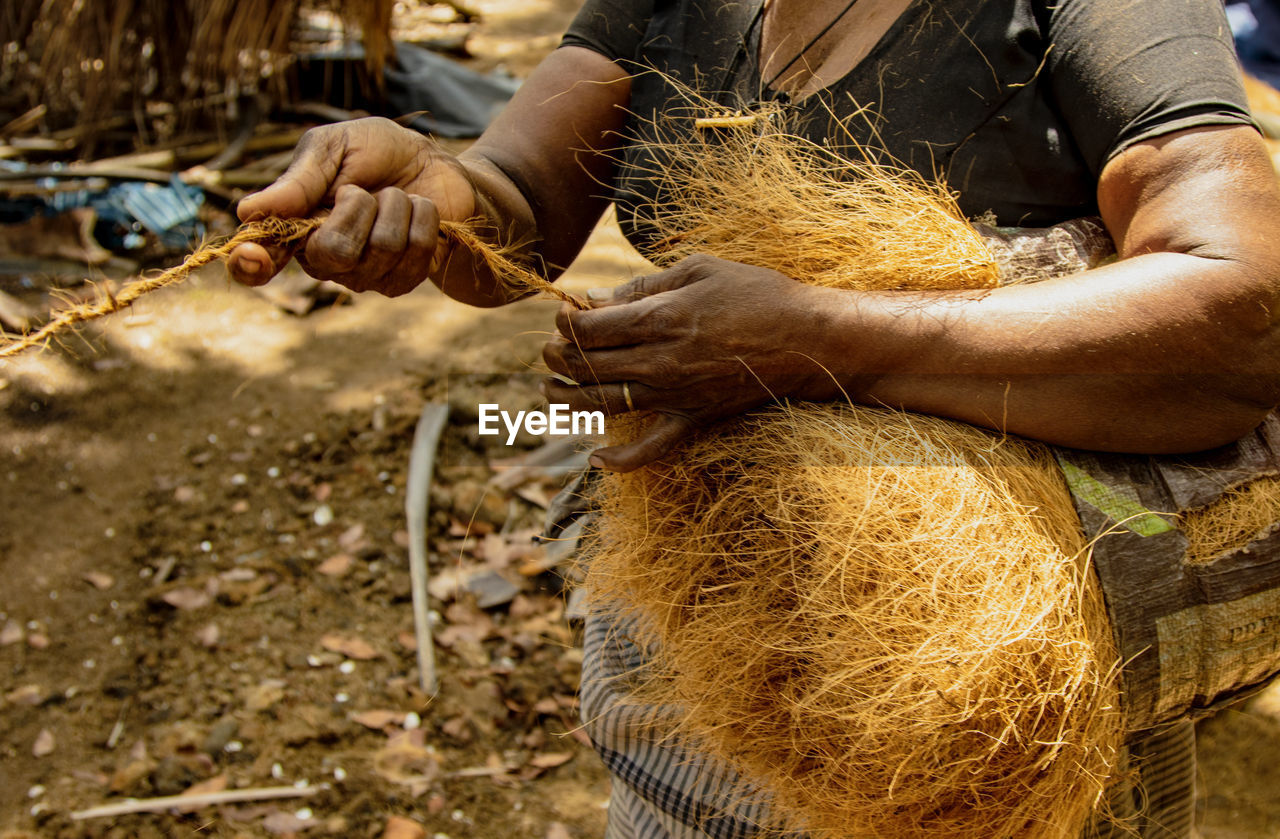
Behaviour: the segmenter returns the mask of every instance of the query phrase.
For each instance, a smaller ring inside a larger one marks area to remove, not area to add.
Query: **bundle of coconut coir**
[[[772,820],[765,832],[801,831],[815,837],[1015,837],[1076,835],[1099,807],[1123,736],[1110,627],[1065,484],[1044,447],[946,420],[847,404],[775,404],[704,430],[661,463],[604,479],[599,544],[590,557],[587,584],[596,609],[622,612],[638,629],[634,640],[652,656],[644,672],[627,674],[630,701],[654,708],[655,737],[671,737],[724,763],[743,779],[743,797],[766,790]],[[789,133],[776,115],[747,120],[708,120],[711,130],[675,133],[655,155],[670,203],[654,215],[670,262],[696,251],[777,270],[800,281],[851,289],[983,289],[999,284],[995,259],[946,191],[914,175],[837,156]],[[646,420],[625,417],[612,432],[624,439]]]

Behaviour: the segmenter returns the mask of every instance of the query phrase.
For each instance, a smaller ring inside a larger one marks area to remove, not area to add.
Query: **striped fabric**
[[[644,652],[630,640],[629,624],[612,615],[592,614],[586,619],[581,710],[584,726],[613,779],[606,839],[753,839],[764,834],[757,828],[767,813],[767,805],[751,788],[724,767],[685,750],[671,740],[669,722],[674,711],[641,705],[626,699],[628,688],[645,665]],[[1118,839],[1135,836],[1144,839],[1191,839],[1194,798],[1195,756],[1194,725],[1188,721],[1168,726],[1132,743],[1128,753],[1129,767],[1136,768],[1139,781],[1112,794],[1110,808],[1119,823],[1106,822],[1086,830],[1086,839]]]
[[[644,667],[645,655],[630,638],[629,625],[603,614],[590,614],[586,620],[581,705],[584,727],[614,780],[607,839],[746,839],[759,835],[756,826],[766,811],[763,804],[732,773],[701,755],[689,753],[670,740],[671,710],[641,705],[626,699],[632,677]]]
[[[1186,839],[1197,836],[1193,828],[1196,765],[1195,752],[1195,726],[1191,720],[1183,720],[1160,728],[1134,740],[1128,747],[1127,764],[1138,771],[1138,783],[1117,788],[1110,797],[1110,809],[1116,821],[1101,823],[1085,833],[1088,839],[1120,839],[1137,836],[1143,839]]]

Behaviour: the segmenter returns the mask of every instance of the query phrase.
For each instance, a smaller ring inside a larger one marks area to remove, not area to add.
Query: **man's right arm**
[[[406,293],[428,277],[456,300],[482,306],[500,305],[512,297],[477,260],[439,235],[440,221],[469,222],[496,243],[521,247],[553,279],[575,258],[605,207],[614,164],[608,149],[616,146],[630,92],[630,78],[616,63],[588,49],[564,46],[551,54],[533,73],[482,137],[458,158],[442,153],[426,138],[386,120],[363,120],[316,128],[303,137],[289,170],[274,184],[242,201],[238,211],[242,221],[266,216],[305,217],[327,208],[330,216],[296,253],[309,274],[361,291],[374,290],[390,295]],[[244,244],[227,261],[233,278],[250,286],[265,283],[286,264],[293,251]]]

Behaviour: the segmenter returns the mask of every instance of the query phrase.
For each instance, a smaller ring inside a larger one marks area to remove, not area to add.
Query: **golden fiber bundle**
[[[599,545],[588,561],[588,586],[596,609],[622,611],[639,626],[636,642],[653,656],[645,672],[626,676],[631,699],[656,706],[654,737],[672,736],[735,769],[749,789],[767,790],[772,832],[802,831],[814,837],[1016,837],[1077,835],[1102,800],[1123,734],[1109,624],[1066,488],[1045,448],[949,421],[851,405],[782,404],[721,423],[692,439],[665,462],[604,479]],[[983,288],[997,284],[995,260],[944,190],[908,173],[841,159],[762,116],[753,125],[673,138],[654,157],[671,163],[655,174],[675,201],[655,218],[670,261],[696,251],[779,270],[799,280],[852,289]],[[621,421],[614,433],[626,437],[644,418]],[[658,730],[674,718],[676,732]]]
[[[1241,549],[1270,532],[1280,520],[1280,477],[1262,477],[1252,482],[1229,490],[1214,503],[1182,514],[1182,527],[1188,539],[1188,546],[1184,561],[1191,566],[1207,564],[1224,555]]]
[[[769,108],[747,125],[706,130],[683,142],[673,134],[662,145],[663,168],[650,172],[674,203],[656,209],[653,225],[661,233],[659,262],[667,266],[695,253],[707,253],[747,264],[768,267],[812,285],[852,289],[988,289],[999,284],[998,265],[980,235],[964,220],[947,189],[912,172],[842,157],[782,129],[783,111]]]

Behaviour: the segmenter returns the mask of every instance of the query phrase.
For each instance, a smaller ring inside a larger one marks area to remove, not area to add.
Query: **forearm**
[[[583,48],[558,49],[539,67],[476,143],[456,159],[471,186],[474,199],[472,221],[481,235],[516,254],[549,279],[555,279],[575,259],[608,203],[607,185],[613,178],[613,161],[608,149],[622,129],[630,88],[629,77],[614,63]],[[478,260],[454,246],[431,277],[449,295],[475,305],[499,305],[515,295]]]
[[[1266,223],[1280,212],[1280,190],[1255,132],[1245,127],[1180,131],[1132,147],[1106,164],[1099,185],[1099,205],[1122,259],[1112,265],[1057,280],[974,295],[875,295],[856,303],[880,337],[879,370],[861,396],[869,401],[943,415],[1056,443],[1094,449],[1143,452],[1192,451],[1226,443],[1253,428],[1280,399],[1280,248]],[[853,328],[848,304],[843,328]]]
[[[890,293],[852,294],[824,291],[822,334],[828,337],[812,356],[831,373],[830,384],[857,400],[953,418],[1054,443],[1098,450],[1160,452],[1199,450],[1228,442],[1255,426],[1280,399],[1280,334],[1274,321],[1277,269],[1174,253],[1142,255],[1061,280],[984,292],[924,294]],[[817,396],[822,396],[817,379],[810,379]]]
[[[770,270],[697,254],[655,274],[638,277],[618,290],[606,305],[587,311],[560,310],[557,337],[543,349],[548,368],[578,384],[547,380],[547,396],[581,410],[650,411],[657,417],[637,441],[597,451],[594,460],[607,468],[628,471],[663,456],[695,429],[777,397],[855,401],[944,416],[1063,445],[1133,452],[1196,451],[1232,441],[1255,426],[1280,399],[1280,245],[1264,226],[1280,214],[1280,189],[1256,134],[1249,128],[1190,129],[1134,145],[1108,162],[1099,180],[1099,205],[1121,259],[1109,266],[1038,284],[968,292],[850,291],[812,286]]]

